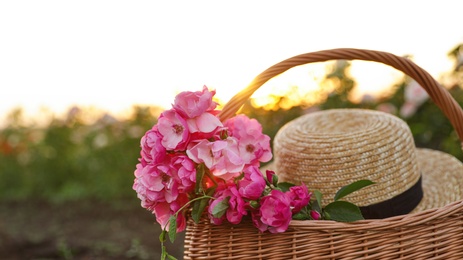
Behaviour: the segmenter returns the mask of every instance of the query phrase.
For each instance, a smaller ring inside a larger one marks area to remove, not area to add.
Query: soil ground
[[[0,259],[153,259],[160,259],[159,226],[155,222],[155,218],[151,213],[140,207],[139,201],[135,200],[111,202],[81,201],[62,203],[58,204],[31,200],[16,202],[12,201],[6,202],[0,202]],[[168,252],[179,259],[183,258],[183,233],[177,237],[175,244],[167,243]]]

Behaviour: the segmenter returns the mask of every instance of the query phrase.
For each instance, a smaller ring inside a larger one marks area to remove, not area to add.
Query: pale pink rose
[[[195,118],[208,111],[211,111],[215,109],[217,105],[212,99],[215,94],[215,90],[209,91],[205,85],[202,91],[191,92],[189,91],[182,92],[177,95],[174,102],[173,107],[179,114],[186,118]]]
[[[290,201],[290,205],[293,214],[297,213],[303,208],[308,205],[309,202],[311,197],[311,193],[309,193],[308,189],[305,185],[301,184],[303,185],[290,187],[289,191],[286,193]]]
[[[413,79],[405,88],[404,93],[405,101],[413,103],[417,106],[419,106],[425,102],[429,97],[428,93],[414,80]]]
[[[157,126],[154,126],[151,130],[147,131],[141,139],[141,158],[148,163],[159,163],[163,161],[165,157],[166,153],[166,148],[161,144],[162,136],[157,129]]]
[[[240,152],[240,157],[244,160],[245,164],[249,164],[259,166],[259,162],[267,162],[272,159],[272,155],[270,145],[270,137],[262,133],[262,127],[256,119],[251,119],[244,115],[238,115],[234,117],[227,120],[224,124],[225,127],[228,127],[230,135],[238,139],[239,150]]]
[[[134,182],[132,189],[135,190],[137,194],[137,198],[139,198],[141,202],[141,205],[143,208],[150,209],[154,206],[156,200],[155,196],[159,193],[148,190],[146,186],[142,185],[139,179],[135,179]]]
[[[222,127],[222,124],[218,117],[210,113],[206,112],[194,118],[191,118],[186,120],[190,133],[198,133],[196,132],[205,133],[211,133],[218,129],[220,127]]]
[[[243,171],[244,175],[242,179],[238,182],[239,192],[243,198],[253,200],[257,200],[262,194],[266,186],[266,183],[264,178],[258,167],[254,166],[248,166],[250,167],[245,167]]]
[[[181,150],[185,148],[189,140],[189,132],[188,128],[187,123],[180,115],[173,110],[167,110],[162,113],[158,120],[157,126],[159,131],[162,136],[162,145],[168,150]]]
[[[376,110],[387,113],[391,114],[395,114],[397,111],[397,109],[393,104],[389,103],[381,103],[383,104],[379,104],[376,108]]]
[[[213,175],[221,178],[225,180],[229,180],[230,178],[235,177],[240,174],[244,167],[244,162],[240,156],[236,139],[230,137],[225,140],[221,140],[213,142],[211,149],[212,154],[214,157],[214,165],[210,169]]]
[[[239,193],[236,187],[233,183],[228,184],[227,186],[223,185],[219,186],[214,196],[215,199],[211,200],[208,210],[210,219],[212,223],[218,225],[222,224],[225,219],[232,224],[239,224],[241,221],[243,216],[248,214],[245,208],[245,202]],[[213,215],[213,211],[216,205],[228,199],[228,207],[225,214],[220,217],[216,217]]]
[[[207,140],[202,140],[197,143],[191,143],[186,152],[189,158],[193,161],[198,164],[204,163],[207,168],[211,168],[214,164],[214,157],[211,150],[212,142],[211,142]]]
[[[272,190],[269,195],[265,196],[261,199],[261,206],[260,208],[261,220],[263,224],[268,225],[268,230],[272,233],[280,233],[286,231],[292,218],[292,216],[289,199],[286,194],[279,190]]]
[[[134,181],[133,188],[137,193],[137,197],[141,200],[141,207],[151,210],[155,203],[160,202],[165,202],[164,193],[162,193],[163,185],[152,185],[156,182],[153,180],[157,177],[151,175],[150,172],[153,167],[152,165],[146,165],[144,166],[140,163],[139,163],[134,173],[136,177]]]
[[[174,171],[170,165],[164,164],[159,164],[155,165],[149,164],[144,167],[140,163],[135,171],[136,178],[134,182],[133,189],[137,191],[137,196],[141,199],[143,207],[150,209],[155,204],[159,202],[165,202],[170,203],[176,200],[179,194],[179,181],[175,171]]]
[[[411,102],[406,102],[401,106],[400,111],[399,113],[402,118],[408,118],[414,115],[416,112],[418,108],[416,104]]]
[[[187,149],[187,154],[190,159],[199,164],[204,163],[214,176],[227,180],[240,174],[244,167],[244,163],[240,156],[236,139],[230,137],[225,140],[220,140],[211,142],[204,140]]]

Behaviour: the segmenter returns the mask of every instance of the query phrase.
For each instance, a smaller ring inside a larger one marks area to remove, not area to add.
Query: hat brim
[[[418,166],[422,175],[422,183],[423,197],[421,201],[415,209],[411,213],[419,212],[428,209],[439,208],[456,201],[463,199],[463,163],[454,157],[443,152],[424,148],[416,148],[416,155]],[[272,170],[278,172],[273,161],[260,169],[264,174],[266,170]]]
[[[416,157],[422,176],[422,181],[423,197],[420,203],[412,212],[417,212],[434,208],[439,208],[463,198],[463,163],[454,157],[443,152],[429,149],[419,148],[416,151]]]

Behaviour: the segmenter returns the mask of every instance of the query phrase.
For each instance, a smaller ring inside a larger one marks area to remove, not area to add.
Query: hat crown
[[[347,200],[360,206],[372,205],[392,198],[402,193],[414,185],[420,178],[415,152],[415,146],[412,134],[407,124],[402,120],[392,115],[377,111],[357,109],[335,109],[311,113],[300,117],[288,123],[280,129],[274,139],[274,148],[276,172],[281,180],[296,183],[302,182],[312,190],[320,190],[324,195],[324,205],[332,201],[335,194],[340,188],[357,180],[367,179],[372,181],[376,184],[356,192],[346,197]]]

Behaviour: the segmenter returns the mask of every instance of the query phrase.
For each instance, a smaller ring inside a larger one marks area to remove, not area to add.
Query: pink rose
[[[239,192],[241,196],[247,199],[253,200],[257,200],[262,194],[266,186],[266,183],[261,172],[258,167],[254,166],[248,166],[250,167],[245,167],[244,171],[244,177],[238,182]]]
[[[194,162],[189,158],[185,155],[181,155],[175,156],[171,159],[171,165],[173,170],[177,172],[177,175],[179,183],[179,192],[183,193],[187,193],[193,191],[195,186],[196,180],[196,168]]]
[[[163,161],[165,157],[166,153],[166,148],[161,144],[162,139],[162,135],[158,132],[157,126],[154,126],[151,130],[147,131],[141,139],[141,158],[148,163],[159,163]]]
[[[273,184],[273,178],[275,177],[273,177],[275,174],[275,172],[271,170],[266,170],[266,175],[267,181],[271,184]]]
[[[413,80],[405,87],[404,92],[404,97],[406,102],[414,103],[418,106],[419,106],[425,102],[429,97],[429,95],[424,88],[419,85],[415,80]]]
[[[178,196],[177,200],[176,200],[170,204],[170,208],[172,212],[174,214],[189,201],[188,196],[187,194],[183,193]],[[177,215],[177,233],[184,231],[186,227],[186,220],[185,215],[184,215],[187,209],[187,206],[183,211]]]
[[[141,199],[143,207],[150,209],[155,204],[159,202],[165,202],[170,203],[176,200],[181,189],[180,184],[179,186],[180,181],[174,168],[168,164],[160,164],[154,165],[150,164],[143,166],[142,164],[138,164],[135,173],[136,178],[134,182],[133,189],[137,191],[137,196]]]
[[[227,180],[240,174],[244,167],[244,163],[239,154],[237,143],[236,139],[230,137],[225,140],[220,140],[212,142],[205,140],[203,140],[187,149],[187,154],[190,159],[199,164],[204,163],[214,176]]]
[[[215,95],[215,91],[209,91],[205,85],[202,91],[198,91],[194,92],[187,91],[179,93],[175,98],[173,106],[174,109],[185,118],[193,118],[197,117],[206,112],[211,111],[215,109],[218,104],[212,100],[213,96]]]
[[[301,184],[303,185],[290,187],[289,191],[286,193],[290,201],[290,207],[292,208],[292,212],[293,214],[297,213],[309,203],[311,195],[311,193],[309,193],[308,189],[305,185]]]
[[[188,202],[188,198],[186,194],[183,194],[179,196],[177,200],[171,203],[162,202],[156,204],[153,208],[153,212],[156,217],[156,221],[161,225],[162,229],[169,231],[169,220],[172,215],[175,215],[178,210]],[[186,221],[185,217],[183,213],[178,213],[176,220],[177,224],[177,228],[176,233],[181,232],[185,229],[186,225]]]
[[[239,193],[235,185],[232,183],[226,186],[221,184],[214,195],[215,199],[210,201],[210,204],[208,210],[210,219],[214,224],[218,225],[222,224],[225,219],[229,222],[233,224],[239,224],[243,216],[247,214],[245,207],[245,202]],[[224,202],[228,204],[226,211],[222,216],[214,216],[213,212],[217,205]]]
[[[414,115],[416,112],[418,108],[418,107],[415,103],[409,102],[405,102],[401,107],[399,113],[402,118],[408,118]]]
[[[387,113],[392,114],[396,114],[397,110],[397,109],[393,104],[389,103],[380,103],[376,108],[376,110]]]
[[[317,220],[319,220],[321,217],[321,215],[318,211],[312,210],[311,209],[310,214],[312,218],[312,219]]]
[[[262,133],[262,127],[256,119],[251,119],[244,115],[238,115],[234,117],[227,120],[224,124],[224,126],[229,128],[230,135],[238,139],[239,149],[241,158],[243,158],[245,164],[249,164],[259,166],[259,162],[267,162],[272,159],[272,155],[270,145],[270,137]]]
[[[137,193],[137,197],[141,200],[141,205],[143,208],[150,209],[158,202],[165,202],[165,197],[163,192],[161,192],[165,186],[162,183],[156,182],[156,176],[150,173],[155,170],[153,165],[146,165],[144,166],[140,163],[139,163],[134,173],[136,177],[134,181],[133,188]]]
[[[263,223],[261,219],[261,214],[260,210],[252,210],[251,212],[251,216],[253,224],[260,232],[264,232],[268,229],[268,225]]]
[[[168,110],[163,112],[159,118],[157,126],[162,136],[162,145],[168,150],[181,150],[185,148],[188,142],[189,138],[189,132],[187,122],[177,113],[173,110]]]
[[[268,226],[268,230],[272,233],[280,233],[286,231],[292,218],[291,208],[290,207],[290,201],[286,194],[279,190],[272,190],[269,195],[266,196],[261,199],[261,203],[260,212],[261,217],[260,219],[262,223]]]
[[[187,119],[186,122],[187,122],[190,133],[212,133],[220,127],[222,127],[222,123],[221,122],[217,116],[206,112],[194,118]]]

